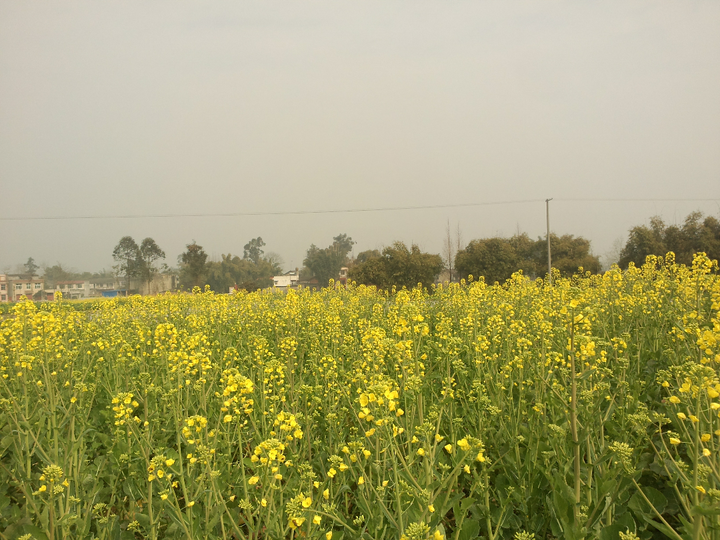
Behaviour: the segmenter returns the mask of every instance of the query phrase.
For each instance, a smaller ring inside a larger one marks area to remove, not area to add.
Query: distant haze
[[[360,2],[169,2],[22,2],[0,1],[0,217],[27,217],[270,212],[438,205],[536,199],[703,199],[689,202],[552,201],[552,231],[588,237],[596,254],[603,255],[634,226],[657,214],[671,225],[695,209],[717,216],[720,212],[720,2],[605,1],[431,2],[364,1]],[[459,225],[464,240],[526,231],[532,238],[545,235],[545,203],[346,214],[0,222],[0,271],[28,260],[92,271],[112,267],[112,250],[122,236],[153,237],[166,252],[170,266],[193,238],[211,255],[240,254],[248,239],[259,236],[284,259],[286,270],[300,265],[311,242],[325,248],[339,232],[356,239],[355,253],[401,240],[439,254],[448,221],[454,233]]]

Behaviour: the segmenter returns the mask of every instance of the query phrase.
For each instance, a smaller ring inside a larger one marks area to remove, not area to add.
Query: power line
[[[66,220],[121,219],[173,218],[208,217],[229,217],[262,216],[302,215],[319,214],[354,213],[415,210],[468,207],[477,206],[502,205],[541,202],[543,199],[531,199],[529,200],[495,201],[491,202],[467,203],[440,205],[408,206],[349,209],[290,211],[260,212],[211,213],[175,214],[130,215],[90,216],[64,216],[42,217],[0,217],[0,221],[56,220]]]
[[[720,201],[718,198],[556,198],[555,201],[568,202],[703,202]]]
[[[52,216],[44,217],[40,216],[26,217],[0,217],[0,221],[41,221],[129,219],[160,219],[183,218],[276,216],[299,215],[338,214],[438,209],[521,204],[545,202],[545,199],[527,199],[523,200],[490,201],[484,202],[432,205],[383,207],[350,209],[311,210],[256,212],[163,214],[125,214],[101,216],[97,215],[73,216]],[[703,202],[720,201],[720,199],[712,198],[556,198],[555,201],[562,202]]]

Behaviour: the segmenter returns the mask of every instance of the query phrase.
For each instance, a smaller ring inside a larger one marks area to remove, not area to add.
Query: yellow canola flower
[[[429,512],[433,513],[435,512],[435,508],[433,504],[430,504],[428,507]]]
[[[333,535],[332,531],[328,531],[325,535],[326,540],[331,540]]]
[[[171,458],[165,461],[165,463],[167,467],[171,467],[175,462],[175,460]]]
[[[440,443],[444,438],[444,436],[437,434],[435,437],[435,441],[436,443]]]
[[[425,454],[425,450],[423,448],[419,448],[417,451],[417,455],[422,456],[426,455]]]
[[[306,497],[304,500],[303,498],[302,505],[305,509],[306,508],[310,507],[312,504],[312,500],[310,497]]]
[[[313,522],[315,525],[319,525],[321,522],[321,516],[319,515],[315,515],[313,518]]]
[[[671,436],[669,440],[671,444],[675,445],[679,445],[681,442],[681,440],[677,438]]]
[[[357,484],[359,485],[363,485],[364,483],[364,477],[362,476],[361,475],[358,479]]]
[[[450,444],[449,444],[445,446],[444,449],[447,453],[452,454],[453,452],[453,446]]]
[[[324,499],[328,500],[329,498],[329,489],[325,489],[323,492],[323,495]]]
[[[670,402],[674,404],[678,404],[682,401],[677,397],[675,396],[671,396],[669,399]]]
[[[470,449],[470,445],[466,438],[463,438],[457,442],[457,446],[461,448],[463,451],[467,451]]]
[[[433,536],[433,540],[445,540],[445,536],[441,534],[439,530],[437,528]]]
[[[259,477],[257,476],[253,476],[248,480],[248,484],[253,485],[257,483],[259,481]]]
[[[468,474],[470,474],[471,470],[468,464],[463,467],[464,472]]]
[[[330,468],[327,473],[328,477],[333,478],[337,473],[337,472],[334,468]]]
[[[709,449],[705,448],[703,450],[703,456],[708,457],[711,455],[711,451]]]
[[[261,506],[266,507],[267,505],[267,501],[264,497],[261,501]]]

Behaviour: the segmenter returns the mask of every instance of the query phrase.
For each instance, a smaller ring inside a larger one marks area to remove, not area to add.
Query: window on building
[[[16,290],[21,290],[22,288],[22,284],[16,284],[15,287]]]
[[[0,284],[0,290],[5,291],[6,289],[6,284],[4,283],[2,284]]]
[[[26,286],[26,290],[28,290],[32,288],[31,283],[27,283],[25,284]]]
[[[40,283],[35,283],[35,289],[40,289],[42,288],[42,284]]]
[[[82,288],[82,284],[76,284],[76,288],[78,289]]]

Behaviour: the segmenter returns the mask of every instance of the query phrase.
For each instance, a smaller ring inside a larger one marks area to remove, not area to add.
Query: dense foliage
[[[720,524],[720,380],[720,288],[716,264],[699,255],[690,268],[668,259],[651,259],[641,268],[556,279],[552,287],[516,274],[504,287],[477,282],[387,294],[365,286],[281,293],[268,291],[219,296],[211,292],[101,301],[82,313],[63,300],[47,304],[19,303],[0,325],[0,530],[4,538],[98,538],[375,539],[570,538],[715,538]]]
[[[696,252],[705,252],[711,259],[720,260],[720,222],[717,218],[710,216],[703,218],[703,214],[699,212],[693,212],[687,216],[682,226],[673,225],[667,226],[660,217],[651,218],[649,226],[635,226],[629,232],[629,239],[620,254],[619,266],[626,269],[630,263],[641,265],[649,255],[659,256],[669,251],[675,252],[677,262],[690,265]]]
[[[310,273],[312,277],[316,278],[318,282],[321,286],[327,286],[331,278],[336,280],[342,267],[348,263],[348,255],[351,251],[352,247],[355,243],[352,238],[343,233],[333,238],[333,243],[326,248],[320,248],[312,244],[308,249],[303,263]]]
[[[130,291],[130,280],[134,278],[139,279],[142,283],[149,284],[158,272],[154,262],[165,258],[165,253],[156,243],[153,238],[145,238],[138,247],[137,244],[131,236],[124,236],[118,243],[113,251],[113,257],[117,264],[114,267],[117,275],[125,278],[126,290]]]
[[[374,250],[360,253],[349,273],[350,278],[360,284],[373,285],[381,289],[389,290],[393,287],[400,288],[405,287],[410,289],[420,284],[424,287],[430,287],[443,269],[443,261],[439,255],[422,252],[414,243],[409,249],[403,242],[396,242],[383,249],[381,253]]]
[[[472,240],[466,247],[458,252],[455,258],[455,268],[460,276],[466,278],[470,275],[477,277],[483,276],[486,282],[491,284],[495,282],[503,283],[519,270],[532,277],[546,276],[548,263],[546,239],[531,240],[526,233],[508,238],[498,237]],[[573,275],[579,268],[594,273],[600,272],[600,263],[598,257],[590,253],[590,242],[586,239],[569,235],[558,236],[552,233],[550,236],[552,267],[565,276]]]

